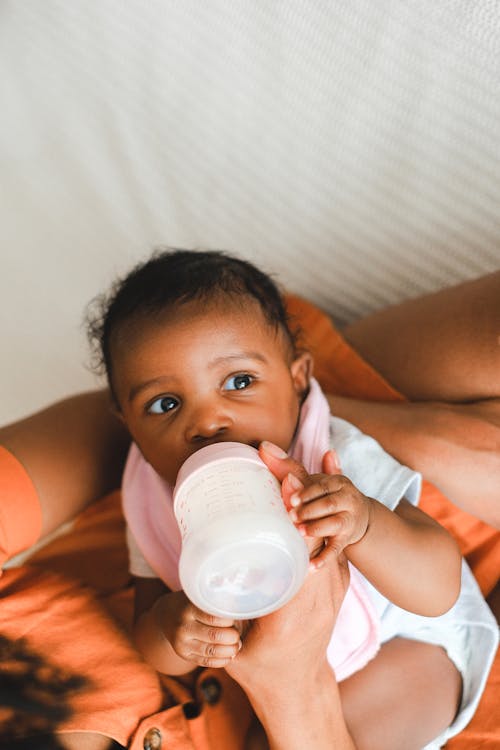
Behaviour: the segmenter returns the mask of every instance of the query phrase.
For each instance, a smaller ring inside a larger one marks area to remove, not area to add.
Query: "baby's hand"
[[[168,594],[168,607],[162,608],[162,629],[170,644],[178,656],[187,661],[203,667],[220,668],[226,666],[237,654],[241,647],[240,633],[238,629],[238,623],[230,619],[221,618],[204,612],[191,603],[183,591]]]
[[[372,500],[361,493],[348,478],[342,475],[335,451],[329,449],[322,458],[322,474],[310,475],[303,466],[289,456],[278,447],[268,442],[262,442],[259,449],[261,457],[271,471],[282,482],[282,496],[291,518],[304,536],[309,536],[307,540],[313,569],[321,567],[329,555],[337,555],[347,546],[359,541],[365,534],[368,528]]]
[[[338,555],[344,548],[361,540],[369,527],[371,500],[359,491],[347,477],[338,473],[309,475],[301,481],[291,474],[287,476],[286,482],[293,492],[290,496],[290,517],[304,537],[324,538],[324,547],[310,563],[316,569],[323,565],[326,557],[331,554]]]

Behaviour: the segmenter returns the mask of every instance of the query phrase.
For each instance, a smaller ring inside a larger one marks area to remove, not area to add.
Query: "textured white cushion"
[[[224,248],[252,258],[343,322],[390,303],[500,268],[500,3],[496,0],[379,0],[181,0],[27,0],[3,4],[0,17],[1,164],[0,231],[2,236],[1,339],[8,366],[1,374],[2,422],[56,397],[94,382],[82,366],[87,351],[79,326],[86,301],[156,244]]]

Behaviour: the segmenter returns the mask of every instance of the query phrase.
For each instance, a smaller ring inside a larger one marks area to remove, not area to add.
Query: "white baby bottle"
[[[234,442],[223,442],[204,447],[190,456],[180,469],[174,491],[174,512],[182,535],[182,549],[179,566],[179,574],[182,587],[190,600],[205,612],[236,619],[251,619],[279,608],[293,597],[302,584],[308,569],[309,557],[305,542],[289,518],[281,496],[280,484],[262,461],[254,447]]]

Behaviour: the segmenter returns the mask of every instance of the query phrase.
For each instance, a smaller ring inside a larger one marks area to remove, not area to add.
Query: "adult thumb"
[[[307,479],[308,473],[304,467],[297,461],[290,456],[278,446],[268,441],[263,441],[259,446],[259,455],[264,462],[277,479],[281,482],[291,473],[301,481]]]
[[[341,468],[339,460],[336,451],[330,448],[324,455],[322,459],[322,468],[323,472],[329,475],[341,474]]]

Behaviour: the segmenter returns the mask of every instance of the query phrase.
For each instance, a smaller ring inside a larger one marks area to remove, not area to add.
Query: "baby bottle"
[[[180,469],[173,494],[175,515],[182,535],[182,548],[179,567],[181,585],[189,599],[202,610],[217,615],[237,619],[251,619],[279,608],[294,596],[302,584],[308,569],[309,557],[305,542],[289,518],[282,499],[280,484],[262,461],[254,447],[234,442],[223,442],[204,447],[189,457]]]

